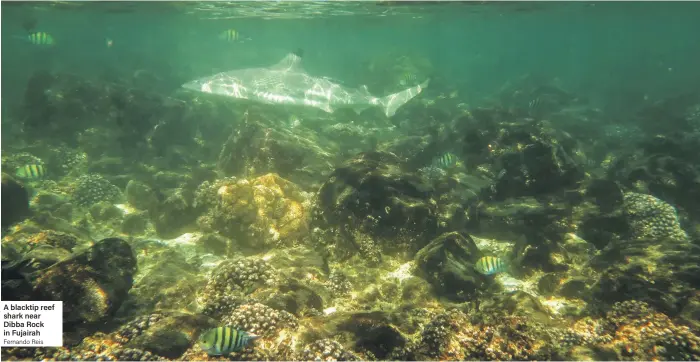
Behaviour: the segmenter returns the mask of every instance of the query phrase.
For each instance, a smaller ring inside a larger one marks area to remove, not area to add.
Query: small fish
[[[199,338],[199,344],[202,349],[211,356],[226,355],[232,352],[238,351],[246,347],[253,341],[260,337],[229,326],[224,326],[211,329],[203,333]]]
[[[442,168],[450,168],[455,166],[457,162],[457,157],[453,154],[449,152],[446,153],[434,159],[433,164],[434,166]]]
[[[234,29],[228,29],[219,34],[219,38],[226,41],[230,42],[234,42],[247,40],[251,40],[251,38],[242,35],[241,33]]]
[[[37,45],[47,46],[54,45],[54,41],[53,36],[45,32],[36,32],[31,34],[30,33],[27,37],[27,38],[32,44]]]
[[[408,72],[404,72],[400,77],[400,78],[399,82],[401,86],[413,85],[416,84],[416,80],[417,78],[415,74]]]
[[[107,48],[111,48],[113,45],[114,44],[112,39],[108,38],[105,39]]]
[[[26,165],[17,169],[15,173],[17,177],[24,179],[39,179],[44,177],[45,173],[45,169],[43,165],[33,164],[29,164],[31,165]]]
[[[542,104],[542,102],[540,98],[536,98],[532,100],[528,103],[530,109],[535,109],[539,108]]]
[[[488,256],[484,256],[478,260],[475,264],[475,269],[480,273],[486,275],[491,275],[502,272],[506,270],[506,263],[502,259],[498,257]]]

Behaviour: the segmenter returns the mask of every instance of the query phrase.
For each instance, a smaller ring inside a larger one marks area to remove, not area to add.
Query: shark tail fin
[[[380,98],[379,102],[382,106],[384,110],[385,115],[389,117],[393,116],[399,108],[405,104],[410,100],[422,92],[422,90],[428,86],[430,79],[428,79],[420,84],[406,89],[390,95]]]

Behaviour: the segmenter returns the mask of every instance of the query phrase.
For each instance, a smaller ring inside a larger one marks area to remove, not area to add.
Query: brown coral
[[[201,186],[197,198],[197,203],[208,207],[209,211],[197,221],[204,227],[218,232],[256,249],[267,249],[280,244],[291,244],[307,231],[305,198],[294,184],[274,174],[267,174],[251,180],[242,180],[224,179],[212,184],[206,183]]]

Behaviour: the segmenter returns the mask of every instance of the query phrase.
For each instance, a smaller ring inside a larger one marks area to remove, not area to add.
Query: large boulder
[[[481,252],[471,237],[456,232],[452,232],[441,235],[432,241],[417,253],[415,259],[422,276],[431,283],[436,293],[458,301],[465,301],[471,299],[484,286],[487,279],[475,270],[474,265],[481,256]]]
[[[26,218],[29,214],[29,193],[23,185],[8,174],[2,172],[2,188],[1,192],[3,196],[2,199],[2,227],[3,229]]]
[[[35,295],[41,300],[63,301],[64,323],[96,322],[114,314],[125,300],[132,285],[134,274],[136,270],[136,259],[130,245],[123,240],[116,238],[107,238],[96,243],[90,248],[52,266],[37,272],[32,282]]]
[[[320,189],[317,202],[312,217],[313,239],[320,245],[334,244],[332,256],[342,258],[358,254],[371,259],[380,259],[382,253],[394,251],[411,255],[427,244],[435,235],[437,231],[436,203],[431,198],[433,188],[418,175],[403,169],[398,158],[392,154],[379,152],[369,152],[360,154],[335,170]]]

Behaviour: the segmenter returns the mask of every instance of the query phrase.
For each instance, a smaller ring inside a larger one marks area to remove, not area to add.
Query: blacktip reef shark
[[[267,104],[290,105],[318,108],[326,112],[331,113],[340,108],[349,108],[358,112],[371,107],[381,107],[387,117],[392,117],[400,107],[419,94],[428,85],[429,79],[423,83],[384,97],[376,97],[370,94],[366,86],[356,89],[345,87],[326,77],[314,77],[305,72],[301,66],[301,57],[294,53],[289,53],[279,62],[269,67],[263,68],[253,68],[234,70],[199,79],[183,84],[184,88],[201,92],[220,95],[238,99],[246,99]]]

